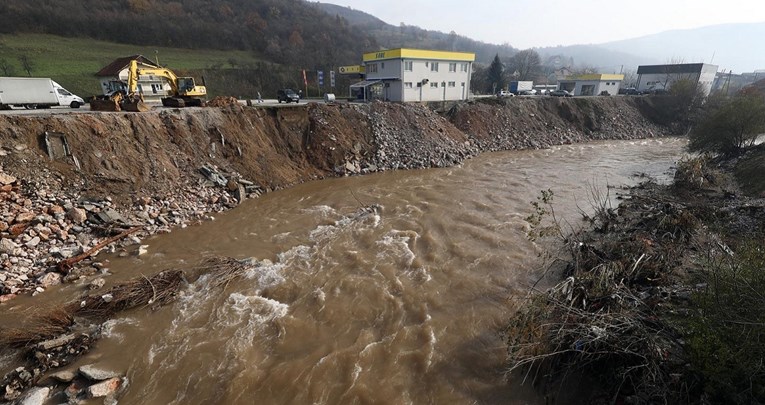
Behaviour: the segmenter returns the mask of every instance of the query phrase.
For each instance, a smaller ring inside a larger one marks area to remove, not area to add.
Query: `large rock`
[[[13,176],[9,175],[5,173],[0,173],[0,185],[9,185],[15,182],[16,178]]]
[[[25,245],[29,248],[33,248],[37,246],[40,242],[41,240],[40,236],[35,236],[27,242],[26,243]]]
[[[100,369],[93,365],[84,365],[79,368],[80,374],[91,380],[99,381],[104,380],[110,379],[121,376],[121,374],[117,372],[109,370]]]
[[[47,399],[50,393],[50,388],[46,387],[34,387],[27,392],[19,401],[18,404],[23,405],[43,405]]]
[[[38,281],[42,287],[47,288],[51,286],[57,285],[61,284],[62,280],[61,274],[53,272],[50,272],[40,277]]]
[[[35,217],[35,213],[31,212],[22,212],[17,215],[14,221],[16,223],[23,223],[32,221]]]
[[[93,385],[87,388],[87,396],[90,398],[95,398],[104,397],[108,396],[113,395],[117,392],[122,384],[122,379],[118,377],[114,377],[109,379]]]
[[[3,238],[1,239],[0,240],[0,254],[4,253],[7,254],[12,254],[12,253],[18,246],[16,243],[11,240],[7,238]]]
[[[81,208],[73,207],[66,214],[68,218],[77,224],[82,224],[87,218],[87,211]]]
[[[63,370],[50,375],[50,377],[55,380],[64,383],[69,383],[73,381],[76,376],[76,372],[73,370]]]

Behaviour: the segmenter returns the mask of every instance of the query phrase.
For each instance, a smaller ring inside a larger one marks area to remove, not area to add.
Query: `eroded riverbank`
[[[458,104],[441,116],[422,105],[377,103],[365,105],[311,105],[294,109],[236,107],[192,109],[135,114],[72,114],[40,117],[0,116],[0,150],[2,154],[2,217],[0,221],[1,301],[37,288],[38,292],[66,276],[54,267],[62,261],[88,251],[105,239],[136,225],[142,229],[109,249],[140,244],[141,238],[210,219],[213,213],[230,209],[246,198],[315,179],[388,170],[451,166],[485,151],[534,148],[591,140],[649,138],[667,133],[640,113],[651,105],[647,100],[627,98],[557,99],[517,99]],[[87,261],[81,272],[85,275],[98,271],[104,265]]]

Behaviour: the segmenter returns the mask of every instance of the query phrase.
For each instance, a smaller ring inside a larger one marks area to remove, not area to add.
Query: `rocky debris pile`
[[[207,102],[206,105],[210,107],[224,107],[234,105],[238,105],[238,101],[237,98],[233,97],[218,96]]]
[[[373,155],[363,156],[355,144],[353,150],[357,152],[341,166],[335,168],[336,172],[342,174],[356,174],[384,170],[411,169],[453,166],[478,153],[464,135],[458,131],[444,118],[423,105],[407,105],[375,102],[368,106],[358,106],[357,109],[367,122],[371,132],[372,143],[376,148]]]
[[[221,212],[234,207],[247,198],[255,198],[267,191],[235,173],[226,174],[213,166],[206,166],[200,171],[216,178],[216,182],[201,177],[188,179],[186,185],[178,185],[178,189],[170,190],[163,196],[135,196],[132,206],[125,209],[117,206],[108,195],[101,199],[85,198],[78,194],[71,195],[58,184],[20,180],[0,169],[0,282],[0,302],[5,302],[23,293],[37,294],[52,286],[65,282],[71,282],[108,270],[108,262],[100,262],[93,258],[84,258],[81,264],[69,272],[58,265],[91,250],[104,240],[137,225],[141,230],[133,235],[104,247],[107,251],[116,252],[123,256],[128,255],[128,245],[141,245],[141,240],[150,234],[167,233],[175,227],[184,227],[212,219],[210,213]]]
[[[668,133],[667,129],[652,122],[641,114],[636,106],[627,107],[633,100],[625,98],[601,98],[564,99],[552,98],[514,98],[498,100],[494,99],[478,100],[473,102],[455,104],[446,114],[455,126],[470,136],[471,140],[480,151],[496,151],[512,149],[539,149],[558,145],[605,139],[631,139],[655,137]]]
[[[24,391],[6,384],[6,391],[2,399],[9,401],[16,400],[19,405],[42,405],[51,402],[73,404],[96,398],[103,398],[104,403],[116,404],[118,396],[128,385],[128,379],[121,373],[98,368],[94,365],[84,365],[75,370],[64,370],[53,373],[42,379],[39,384]],[[34,378],[27,369],[20,367],[16,371],[25,384]],[[36,368],[33,372],[39,372]]]

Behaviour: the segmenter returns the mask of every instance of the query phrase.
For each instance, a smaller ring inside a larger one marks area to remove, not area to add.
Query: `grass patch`
[[[131,45],[81,38],[71,38],[41,34],[25,34],[21,35],[0,35],[0,57],[13,67],[15,76],[26,76],[18,57],[26,55],[33,63],[32,77],[50,77],[67,89],[83,97],[100,93],[99,80],[94,74],[117,58],[137,54],[142,54],[153,61],[157,55],[161,64],[169,67],[178,73],[185,71],[198,71],[214,68],[231,68],[263,62],[254,53],[245,51],[227,51],[203,49],[184,49],[161,47]],[[217,95],[214,88],[210,89],[211,95]]]

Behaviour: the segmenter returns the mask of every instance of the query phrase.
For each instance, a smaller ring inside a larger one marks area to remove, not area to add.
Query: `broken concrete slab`
[[[71,155],[68,143],[64,134],[59,132],[46,132],[44,134],[45,143],[48,154],[51,160],[62,160]]]

